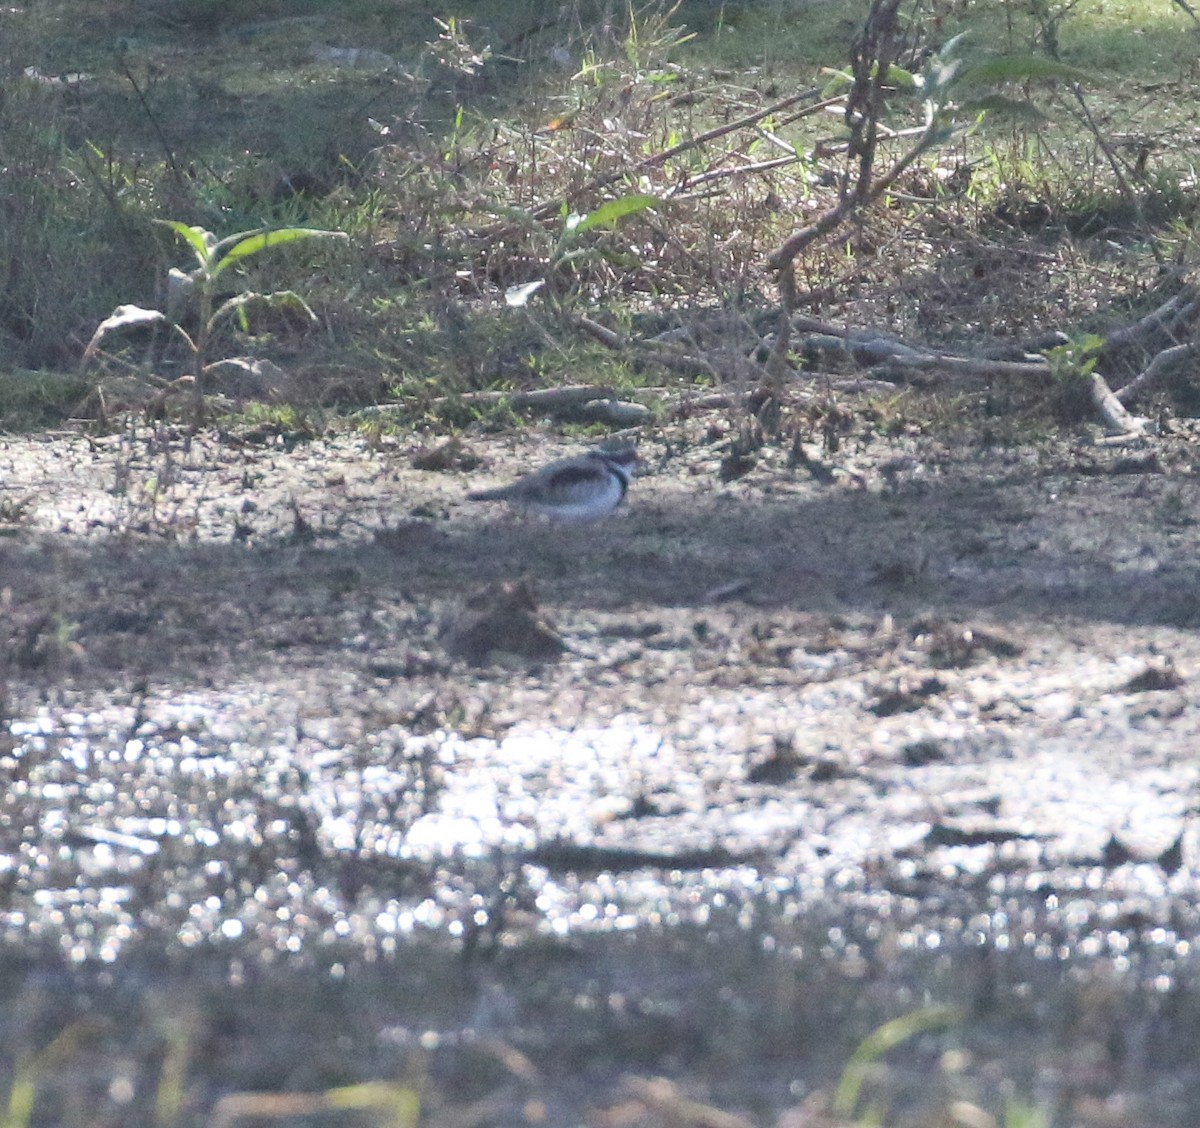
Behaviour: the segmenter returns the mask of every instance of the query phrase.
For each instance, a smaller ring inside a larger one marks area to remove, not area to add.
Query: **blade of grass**
[[[858,1105],[863,1082],[870,1066],[891,1050],[921,1033],[952,1026],[961,1021],[962,1015],[958,1009],[947,1007],[933,1007],[898,1017],[877,1028],[857,1048],[844,1069],[833,1100],[833,1114],[844,1119],[852,1118]]]

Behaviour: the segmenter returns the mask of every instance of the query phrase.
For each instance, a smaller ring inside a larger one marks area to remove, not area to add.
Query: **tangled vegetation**
[[[124,407],[157,410],[189,363],[187,348],[107,341],[82,378],[72,375],[97,325],[118,305],[165,309],[170,240],[156,219],[226,233],[303,226],[345,232],[341,246],[290,248],[226,274],[226,298],[286,279],[318,318],[241,314],[224,327],[223,353],[280,366],[278,380],[214,379],[213,392],[318,410],[397,402],[391,423],[461,425],[481,416],[463,393],[532,390],[574,379],[625,390],[655,388],[654,405],[717,385],[760,412],[765,395],[786,415],[788,385],[831,370],[1006,402],[1013,413],[1095,415],[1070,385],[1101,370],[1111,385],[1125,384],[1171,347],[1135,398],[1166,385],[1186,411],[1192,323],[1192,130],[1182,92],[1193,68],[1179,10],[1144,2],[1100,14],[1078,6],[876,3],[871,13],[805,12],[802,34],[790,5],[651,4],[627,11],[577,0],[551,19],[517,6],[477,4],[470,13],[398,14],[366,0],[277,17],[196,1],[140,5],[134,18],[66,2],[6,16],[5,69],[21,75],[0,110],[5,141],[2,334],[13,367],[0,403],[10,424],[67,414],[110,418]]]

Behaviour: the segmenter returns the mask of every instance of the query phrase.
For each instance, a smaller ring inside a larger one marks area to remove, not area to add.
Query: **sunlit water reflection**
[[[14,723],[13,778],[5,798],[8,834],[0,865],[12,896],[1,918],[10,940],[48,943],[73,959],[114,960],[137,939],[292,956],[315,944],[385,955],[415,933],[508,945],[535,936],[683,925],[771,933],[818,911],[838,914],[869,943],[880,922],[898,951],[962,944],[1027,949],[1052,959],[1083,954],[1125,959],[1120,938],[1132,931],[1170,963],[1196,935],[1193,829],[1183,801],[1164,776],[1115,781],[1063,746],[989,762],[931,765],[922,776],[853,773],[815,785],[751,785],[712,725],[706,748],[683,747],[671,733],[629,714],[600,729],[519,724],[494,741],[441,730],[416,735],[397,725],[362,733],[334,719],[281,723],[262,690],[247,690],[57,712],[48,708]],[[1104,843],[1119,830],[1128,858],[1104,861]],[[1155,860],[1178,837],[1184,860],[1169,868]]]
[[[546,1097],[568,1123],[629,1071],[702,1076],[714,1101],[781,1109],[839,1070],[857,1041],[881,1020],[937,1002],[954,1002],[988,1035],[980,1054],[1004,1053],[1003,1075],[1025,1092],[1058,1094],[1086,1061],[1114,1061],[1103,1091],[1151,1093],[1157,1123],[1186,1125],[1200,1098],[1193,1067],[1173,1057],[1167,1032],[1190,1024],[1197,927],[1189,813],[1166,778],[1114,779],[1065,745],[928,766],[754,785],[720,718],[708,724],[703,742],[629,714],[602,728],[519,724],[495,739],[319,717],[282,719],[269,693],[252,686],[233,692],[40,711],[13,724],[0,872],[7,894],[0,916],[18,1002],[50,982],[64,1002],[34,1008],[53,1031],[86,1004],[126,1011],[132,1028],[162,1028],[205,981],[219,1014],[271,1014],[271,1034],[253,1043],[251,1070],[233,1053],[210,1066],[231,1084],[304,1085],[294,1063],[329,1056],[333,1038],[361,1077],[394,1075],[418,1053],[446,1062],[452,1092],[497,1039],[520,1046],[557,1078],[581,1078]],[[927,1063],[902,1076],[916,1105],[931,1093]],[[1105,860],[1105,843],[1118,830],[1133,856]],[[1180,864],[1166,867],[1158,858],[1183,830]]]

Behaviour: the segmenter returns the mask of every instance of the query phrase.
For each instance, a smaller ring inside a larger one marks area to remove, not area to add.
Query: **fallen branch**
[[[865,378],[887,381],[887,373],[901,374],[914,371],[933,370],[983,377],[1046,377],[1050,371],[1049,361],[1035,355],[1025,360],[1011,360],[1000,357],[971,357],[922,350],[902,343],[872,330],[840,326],[809,317],[792,317],[791,328],[810,334],[808,344],[822,351],[848,354],[866,367]],[[616,351],[634,351],[639,357],[685,375],[712,375],[724,381],[751,382],[769,377],[768,368],[752,359],[752,355],[730,348],[702,349],[681,352],[671,341],[632,341],[585,316],[575,318],[577,327]],[[1057,343],[1057,338],[1043,335],[1029,345]]]
[[[645,405],[620,398],[613,388],[594,385],[574,385],[521,392],[492,390],[465,392],[458,395],[438,397],[427,404],[435,408],[460,405],[482,408],[491,408],[506,405],[514,411],[538,413],[585,422],[600,422],[623,426],[631,426],[648,421],[652,413]],[[376,405],[359,413],[364,418],[408,413],[413,406],[407,403]]]
[[[1090,377],[1090,388],[1093,401],[1110,433],[1119,436],[1142,436],[1145,432],[1147,420],[1132,415],[1128,412],[1100,374],[1093,371]]]
[[[577,406],[595,400],[612,398],[616,396],[615,390],[606,386],[588,385],[569,385],[562,387],[539,389],[524,392],[506,391],[480,391],[463,393],[458,396],[446,397],[434,402],[458,402],[470,405],[490,406],[504,402],[516,410],[543,410],[551,412]]]
[[[930,369],[982,377],[1029,377],[1044,378],[1052,372],[1049,364],[1046,360],[1019,362],[966,357],[939,353],[930,353],[913,356],[896,355],[869,369],[868,373],[876,377],[886,372],[930,370]]]
[[[1146,368],[1132,380],[1113,394],[1117,402],[1127,406],[1154,389],[1171,373],[1183,365],[1187,360],[1200,355],[1200,344],[1195,341],[1179,345],[1160,351]]]
[[[1059,330],[1050,330],[1018,342],[990,345],[979,353],[979,359],[1000,361],[1023,360],[1027,357],[1034,357],[1043,352],[1069,343],[1069,338]],[[843,339],[849,342],[880,342],[892,339],[876,330],[855,328],[824,321],[805,315],[793,315],[790,326],[796,332]],[[930,355],[927,349],[914,348],[897,342],[899,353],[910,355],[914,353]],[[1031,359],[1029,363],[1038,363]]]
[[[628,340],[619,333],[585,316],[578,316],[575,320],[576,326],[581,330],[594,337],[607,347],[615,351],[623,350],[629,344]]]
[[[1189,284],[1157,308],[1135,322],[1109,333],[1103,342],[1103,351],[1132,347],[1142,347],[1156,338],[1170,337],[1181,332],[1200,310],[1200,292],[1195,285]]]
[[[655,340],[645,341],[632,341],[589,318],[580,316],[575,318],[575,323],[580,330],[589,334],[614,351],[632,351],[640,358],[668,369],[689,376],[711,376],[724,382],[737,381],[752,381],[763,377],[766,371],[753,360],[734,349],[724,348],[684,352],[674,347],[673,343]]]

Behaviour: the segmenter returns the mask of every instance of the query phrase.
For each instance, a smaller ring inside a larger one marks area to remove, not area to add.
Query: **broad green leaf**
[[[1093,77],[1089,73],[1042,56],[1004,56],[966,66],[958,76],[960,84],[983,85],[998,82],[1017,82],[1029,80],[1059,80],[1073,82],[1087,82]]]
[[[659,198],[652,195],[635,194],[608,201],[581,218],[570,230],[577,235],[598,227],[611,227],[627,216],[643,211],[660,203]]]
[[[260,227],[231,234],[222,239],[216,244],[214,249],[217,253],[217,258],[221,257],[232,247],[249,237],[266,232],[270,228]]]
[[[998,120],[1006,123],[1036,125],[1043,124],[1049,119],[1031,103],[1023,99],[1013,99],[997,94],[990,94],[979,98],[964,101],[959,108],[962,112],[973,115],[985,113]]]
[[[211,277],[215,278],[230,265],[268,248],[307,238],[348,238],[344,233],[318,229],[298,228],[284,228],[254,234],[241,240],[229,249],[211,271]]]
[[[829,76],[829,80],[821,90],[820,95],[821,99],[828,99],[847,87],[853,84],[853,75],[847,71],[841,71],[830,68],[822,68],[821,74]]]
[[[892,65],[888,67],[887,81],[903,89],[914,89],[921,85],[920,80],[910,71],[896,65]]]
[[[253,306],[264,306],[270,308],[289,308],[299,310],[313,323],[318,320],[311,308],[296,291],[287,290],[264,294],[253,291],[245,291],[229,298],[219,306],[210,319],[210,328],[228,315],[237,312],[244,332],[248,326],[245,311]]]
[[[209,266],[212,253],[217,245],[215,237],[212,233],[201,227],[195,226],[189,226],[179,221],[158,219],[153,222],[167,227],[173,231],[190,245],[193,250],[198,262],[202,268]]]

